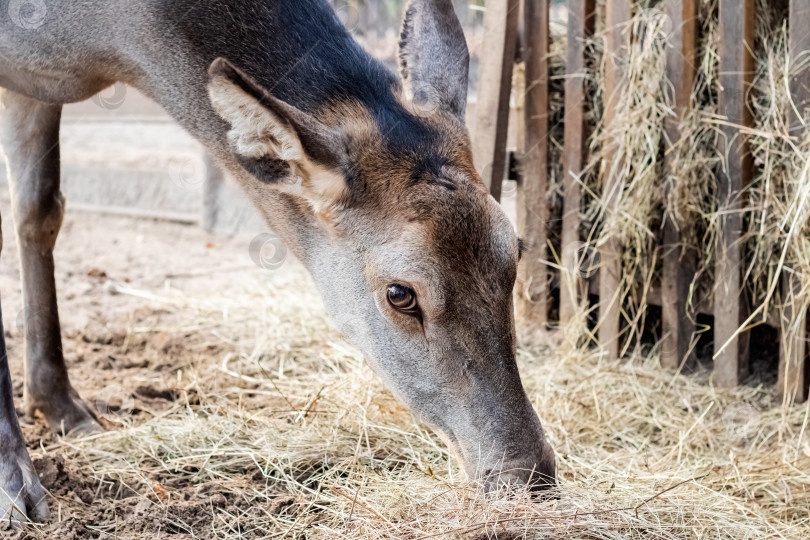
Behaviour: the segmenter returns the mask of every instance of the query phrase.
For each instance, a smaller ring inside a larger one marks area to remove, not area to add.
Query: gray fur
[[[414,0],[406,9],[399,42],[399,59],[401,76],[414,102],[432,108],[437,108],[448,111],[463,121],[465,116],[468,77],[469,55],[462,28],[454,12],[451,2],[428,0]]]
[[[30,521],[44,521],[48,516],[48,509],[44,491],[41,486],[25,446],[12,397],[12,386],[3,329],[2,315],[0,312],[0,531],[8,525],[18,526]],[[0,231],[0,250],[2,247],[2,235]]]

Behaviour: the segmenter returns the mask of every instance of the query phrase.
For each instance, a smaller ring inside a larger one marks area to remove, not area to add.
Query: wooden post
[[[693,367],[695,356],[690,346],[695,330],[694,316],[688,312],[687,300],[690,284],[694,277],[696,265],[696,254],[694,250],[682,245],[679,230],[671,215],[665,219],[663,235],[663,274],[661,287],[662,323],[662,348],[661,365],[670,370],[680,369],[681,365]],[[668,176],[675,173],[672,169],[672,149],[680,140],[680,125],[689,110],[696,73],[698,0],[667,0],[666,12],[672,23],[672,30],[668,37],[667,60],[667,78],[674,91],[674,103],[675,117],[667,117],[665,124],[668,145],[664,158],[664,168]]]
[[[547,161],[548,157],[548,105],[549,0],[523,0],[524,18],[526,31],[524,41],[524,69],[525,92],[523,102],[524,150],[522,157],[522,173],[518,187],[519,230],[527,248],[520,269],[520,280],[521,284],[518,305],[519,314],[533,327],[543,328],[547,322],[548,300],[548,270],[543,262],[546,258],[547,229],[549,217]]]
[[[600,249],[599,278],[599,321],[598,332],[600,345],[610,359],[617,359],[619,355],[620,335],[620,317],[623,300],[622,287],[622,247],[617,239],[609,238]],[[605,7],[606,23],[606,70],[604,96],[604,119],[606,133],[611,134],[616,115],[616,107],[620,96],[622,80],[622,64],[627,52],[627,42],[629,30],[627,24],[631,17],[630,0],[607,0]],[[617,181],[611,160],[607,157],[604,164],[603,203],[606,209],[606,219],[611,218],[617,198],[615,191]]]
[[[806,342],[808,334],[807,314],[799,310],[799,306],[795,306],[795,296],[800,287],[799,279],[792,275],[785,275],[782,282],[783,288],[783,295],[786,299],[784,314],[780,330],[780,356],[778,372],[777,391],[786,401],[804,402],[808,397],[808,382],[810,382],[810,362]]]
[[[519,0],[501,0],[487,3],[484,18],[484,35],[487,36],[480,63],[480,69],[473,148],[475,166],[493,196],[499,201],[506,162],[506,143],[513,68],[516,54],[519,7]]]
[[[780,334],[780,358],[777,388],[780,394],[788,401],[804,402],[808,397],[808,379],[810,379],[810,363],[806,342],[808,337],[807,314],[799,311],[800,307],[795,305],[795,295],[801,289],[800,279],[794,274],[784,273],[782,283],[783,298],[787,299]],[[789,10],[789,41],[791,60],[794,65],[798,62],[806,65],[810,51],[810,4],[805,0],[791,0]],[[810,102],[810,71],[806,67],[791,79],[791,93],[798,112],[803,115]],[[801,135],[805,118],[795,118],[791,119],[791,132]]]
[[[560,323],[571,321],[580,297],[584,293],[577,266],[580,236],[581,189],[578,178],[583,169],[584,156],[587,148],[587,126],[585,120],[585,49],[584,40],[593,35],[595,19],[595,0],[568,0],[568,38],[566,64],[563,168],[564,172],[563,185],[564,191],[562,235],[562,259],[563,269],[560,274]]]
[[[745,139],[738,126],[750,126],[752,122],[748,96],[754,73],[754,61],[753,57],[755,0],[721,0],[719,6],[719,79],[721,87],[719,98],[719,112],[729,122],[723,127],[725,146],[720,150],[727,161],[719,177],[717,196],[720,220],[715,271],[714,304],[714,379],[719,386],[737,386],[747,374],[748,362],[748,334],[739,332],[747,304],[741,277],[743,258],[743,245],[741,241],[743,202],[741,192],[751,177],[751,157]]]
[[[224,183],[224,175],[219,165],[213,158],[209,152],[205,152],[204,157],[205,175],[203,185],[203,212],[202,223],[203,227],[206,232],[212,232],[216,226],[218,210],[220,202],[220,195],[221,189]]]

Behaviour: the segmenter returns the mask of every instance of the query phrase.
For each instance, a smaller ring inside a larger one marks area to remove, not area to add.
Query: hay
[[[671,142],[670,152],[672,164],[668,172],[664,212],[670,216],[680,234],[684,249],[690,249],[700,254],[699,259],[703,262],[702,271],[707,273],[707,279],[701,283],[711,282],[714,259],[715,229],[708,226],[716,210],[715,187],[717,183],[717,171],[721,163],[721,156],[717,150],[720,144],[721,130],[713,121],[717,116],[718,92],[718,0],[703,0],[700,6],[700,38],[695,82],[688,109],[679,126],[679,139]]]
[[[663,171],[665,118],[673,117],[671,89],[665,75],[666,37],[670,22],[654,1],[642,0],[632,3],[633,18],[618,31],[628,47],[617,63],[621,82],[614,101],[615,118],[609,126],[604,125],[602,96],[608,62],[605,29],[600,27],[588,46],[591,60],[588,80],[593,131],[590,141],[588,164],[581,177],[585,196],[582,211],[583,239],[595,251],[615,240],[622,246],[621,290],[624,342],[623,355],[632,350],[639,354],[640,338],[646,327],[647,293],[661,280],[661,228],[665,216],[670,216],[681,234],[681,249],[696,253],[697,271],[691,286],[690,305],[710,296],[714,283],[715,250],[720,224],[715,192],[723,154],[722,118],[718,117],[718,0],[702,0],[697,73],[689,110],[680,125],[679,139],[671,142],[669,171]],[[807,54],[794,64],[789,60],[784,6],[774,6],[763,0],[757,7],[756,74],[751,93],[754,125],[745,129],[754,159],[755,177],[740,197],[745,199],[745,285],[753,314],[739,328],[779,319],[782,331],[798,335],[810,302],[810,134],[807,121],[797,129],[795,115],[807,116],[790,100],[789,81],[810,64]],[[579,321],[566,332],[580,332],[580,339],[565,338],[578,343],[594,343],[590,326]],[[603,18],[604,5],[598,4],[599,18]],[[586,320],[592,314],[583,310]]]
[[[622,57],[613,57],[607,46],[605,29],[598,31],[592,42],[594,94],[600,96],[592,105],[595,128],[590,140],[590,155],[583,179],[586,195],[582,221],[588,230],[585,236],[587,244],[597,251],[615,240],[621,245],[622,271],[620,289],[617,293],[623,308],[622,313],[626,323],[624,354],[634,344],[639,345],[638,337],[645,325],[647,295],[657,264],[657,246],[664,198],[662,186],[662,147],[665,118],[673,114],[666,77],[666,37],[668,18],[662,11],[649,6],[655,2],[640,2],[633,6],[634,15],[627,24],[614,30],[625,44]],[[609,103],[604,103],[606,97],[602,96],[610,63],[620,72],[618,88]],[[608,126],[604,121],[606,105],[612,108],[614,117]]]
[[[189,337],[188,348],[203,347],[211,335],[227,336],[230,352],[187,370],[177,380],[182,399],[172,408],[151,418],[132,420],[117,430],[82,439],[62,441],[33,453],[58,453],[90,470],[100,483],[116,480],[140,488],[140,495],[173,516],[173,489],[190,484],[236,494],[236,504],[214,508],[215,520],[200,526],[175,518],[176,531],[230,538],[593,538],[798,538],[810,535],[810,441],[807,408],[780,408],[763,388],[714,389],[706,376],[675,377],[660,371],[656,356],[615,364],[573,347],[555,352],[520,347],[517,354],[529,397],[540,414],[557,455],[560,485],[553,499],[534,500],[524,491],[486,495],[465,479],[433,433],[417,425],[330,326],[311,285],[298,266],[289,265],[270,283],[247,281],[237,289],[199,298],[164,289],[159,292],[119,289],[149,299],[156,308],[184,309],[191,314],[185,327],[174,329]]]
[[[650,250],[654,217],[663,200],[659,184],[661,173],[659,156],[663,132],[664,119],[672,113],[667,96],[665,51],[667,24],[667,18],[663,12],[651,9],[640,9],[627,26],[617,30],[629,44],[623,58],[611,59],[623,75],[610,105],[615,109],[613,122],[608,126],[600,126],[597,135],[600,139],[598,159],[604,164],[600,167],[602,195],[599,209],[601,220],[601,239],[613,238],[619,240],[625,248],[626,270]],[[602,61],[599,80],[604,82],[609,59],[606,55]],[[609,212],[604,203],[609,198],[611,207]],[[606,192],[607,185],[611,186],[611,192]]]
[[[759,307],[755,314],[764,320],[773,305],[781,312],[788,301],[795,305],[797,312],[806,312],[810,304],[810,182],[810,130],[807,126],[807,117],[790,98],[789,85],[792,78],[809,67],[807,55],[792,63],[789,58],[787,26],[773,10],[765,9],[758,26],[758,41],[763,53],[757,57],[757,70],[752,94],[755,126],[750,142],[757,172],[747,191],[750,211],[747,221],[747,242],[748,264],[746,276],[750,292]],[[783,274],[791,276],[798,285],[789,299],[777,289]],[[785,331],[795,325],[798,321],[783,317]],[[804,119],[803,127],[797,115]]]
[[[563,162],[564,136],[564,99],[565,61],[567,46],[567,28],[563,25],[550,23],[550,30],[551,37],[548,60],[549,68],[549,117],[548,121],[549,133],[548,156],[548,201],[550,208],[550,227],[553,243],[559,247],[559,239],[561,232],[561,223],[563,207],[564,179]]]

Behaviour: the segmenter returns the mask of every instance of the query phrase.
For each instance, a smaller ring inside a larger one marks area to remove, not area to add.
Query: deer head
[[[406,10],[400,42],[401,80],[388,79],[383,90],[369,97],[338,95],[315,110],[304,111],[286,103],[223,58],[210,67],[209,93],[214,109],[228,125],[230,157],[266,218],[309,268],[332,318],[350,341],[363,352],[369,364],[416,417],[436,428],[456,453],[469,473],[490,483],[521,482],[540,487],[555,483],[554,455],[523,388],[515,360],[516,345],[512,295],[520,253],[518,238],[504,211],[488,193],[474,167],[468,134],[464,122],[469,57],[464,35],[449,0],[414,0]]]

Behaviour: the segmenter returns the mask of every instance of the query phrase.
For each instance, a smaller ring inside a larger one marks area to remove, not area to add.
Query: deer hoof
[[[0,529],[22,527],[28,524],[44,522],[48,516],[48,508],[45,494],[25,447],[0,454]]]
[[[82,400],[74,389],[70,388],[64,395],[58,397],[54,396],[47,399],[38,399],[33,406],[29,407],[29,414],[36,410],[42,412],[52,432],[62,435],[85,435],[103,430],[102,426],[96,414],[90,406]]]

